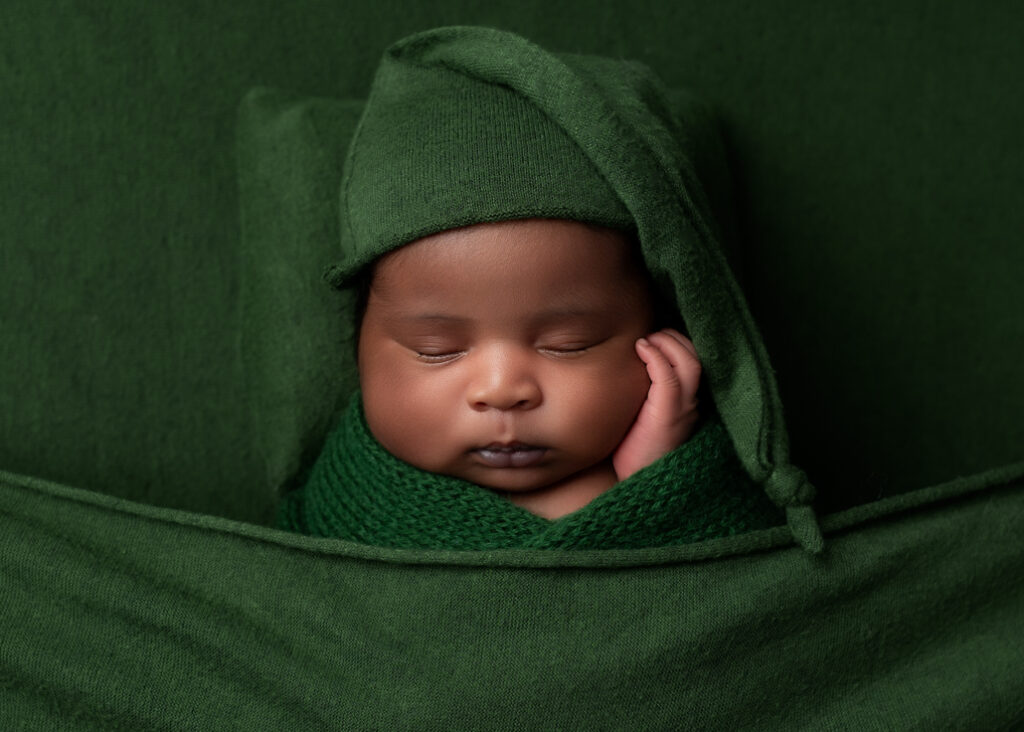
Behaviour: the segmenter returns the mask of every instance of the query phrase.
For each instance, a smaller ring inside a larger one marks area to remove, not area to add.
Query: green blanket
[[[161,509],[0,472],[0,712],[6,728],[31,730],[474,729],[1014,729],[1024,722],[1021,663],[1024,652],[1024,545],[1018,537],[1024,506],[1024,465],[852,509],[823,519],[827,551],[816,558],[794,544],[785,527],[677,547],[637,550],[573,551],[501,550],[469,552],[386,549],[289,533],[181,511]]]

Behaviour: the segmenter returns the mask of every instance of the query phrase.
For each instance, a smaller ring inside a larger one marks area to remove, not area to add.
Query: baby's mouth
[[[487,446],[471,450],[472,454],[487,466],[495,468],[515,468],[530,467],[537,464],[544,456],[546,452],[546,448],[530,445],[523,443],[516,442],[507,444],[499,443],[493,443]]]

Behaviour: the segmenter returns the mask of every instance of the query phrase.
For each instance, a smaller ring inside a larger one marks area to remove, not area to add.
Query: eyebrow
[[[386,319],[390,321],[409,322],[439,322],[462,323],[469,322],[469,318],[439,313],[415,313],[413,314],[406,314],[392,315]]]
[[[537,314],[536,319],[541,322],[564,319],[607,317],[609,314],[607,309],[580,307],[556,307],[541,312]]]

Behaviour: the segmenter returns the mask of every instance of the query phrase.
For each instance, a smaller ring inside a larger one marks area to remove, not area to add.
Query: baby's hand
[[[636,351],[646,366],[651,385],[647,397],[633,425],[613,456],[613,466],[618,479],[623,480],[682,444],[691,436],[698,416],[696,396],[702,369],[692,342],[674,329],[664,329],[637,341]]]

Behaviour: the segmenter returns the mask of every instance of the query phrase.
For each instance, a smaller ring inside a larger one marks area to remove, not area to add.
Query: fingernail
[[[644,347],[648,347],[649,343],[646,338],[642,338],[638,339],[638,344]]]

